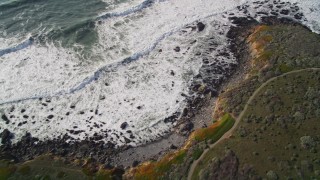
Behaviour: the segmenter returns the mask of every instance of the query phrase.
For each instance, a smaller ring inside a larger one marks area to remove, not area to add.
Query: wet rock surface
[[[13,134],[7,129],[6,129],[1,132],[3,133],[0,133],[1,141],[2,144],[10,144],[11,142],[12,137],[13,139]]]
[[[198,32],[199,31],[203,31],[205,28],[205,24],[204,24],[201,22],[197,23]]]

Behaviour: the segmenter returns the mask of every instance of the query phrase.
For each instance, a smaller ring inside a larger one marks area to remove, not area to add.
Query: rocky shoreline
[[[66,143],[69,138],[66,134],[62,139],[44,141],[40,141],[28,132],[17,144],[11,144],[12,134],[6,130],[1,133],[2,141],[2,145],[0,148],[0,158],[9,160],[18,163],[34,159],[36,157],[45,154],[51,154],[57,156],[62,157],[71,162],[78,159],[90,158],[94,165],[103,164],[107,170],[116,166],[122,169],[131,166],[135,166],[141,162],[152,159],[157,159],[166,153],[176,149],[182,146],[187,137],[194,128],[198,128],[205,127],[211,120],[212,111],[215,99],[226,84],[236,83],[237,78],[241,78],[243,72],[246,68],[246,60],[248,57],[247,48],[243,37],[247,37],[251,28],[259,23],[256,20],[248,18],[239,18],[233,17],[231,19],[236,26],[233,26],[228,33],[228,37],[230,40],[230,50],[235,56],[240,61],[238,65],[232,64],[227,69],[220,64],[215,64],[211,65],[211,71],[221,71],[225,70],[227,81],[220,80],[214,81],[211,79],[202,79],[205,85],[194,82],[190,89],[198,95],[188,99],[188,106],[183,112],[180,119],[178,120],[179,114],[176,114],[164,120],[168,123],[178,122],[174,131],[157,141],[153,142],[137,147],[125,146],[115,149],[115,145],[111,143],[97,142],[94,140],[99,140],[99,137],[94,137],[90,140],[85,140],[78,142]],[[288,19],[278,19],[275,17],[262,18],[262,24],[266,24],[271,25],[280,23],[301,24]],[[204,117],[208,118],[201,123],[198,121]],[[199,30],[204,28],[202,24]],[[224,56],[229,56],[229,54],[222,54]],[[150,155],[145,152],[152,152]],[[208,86],[208,82],[213,83]],[[1,118],[5,120],[6,116]],[[197,78],[203,78],[198,76]]]

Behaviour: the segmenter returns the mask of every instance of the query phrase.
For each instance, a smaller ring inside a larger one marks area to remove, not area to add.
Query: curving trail
[[[292,74],[304,71],[309,71],[311,70],[320,71],[320,68],[306,68],[308,69],[303,69],[291,71],[283,74],[279,76],[274,77],[265,82],[257,89],[255,91],[249,99],[246,104],[243,110],[238,117],[239,118],[235,118],[236,120],[236,122],[232,128],[227,132],[217,141],[213,144],[210,145],[209,148],[207,148],[197,160],[193,162],[189,170],[187,179],[190,180],[192,180],[192,177],[195,169],[199,162],[204,158],[207,153],[211,150],[218,144],[222,141],[230,137],[233,133],[237,127],[240,121],[243,117],[244,116],[246,111],[250,105],[253,100],[260,91],[263,88],[268,84],[273,81],[281,77]]]

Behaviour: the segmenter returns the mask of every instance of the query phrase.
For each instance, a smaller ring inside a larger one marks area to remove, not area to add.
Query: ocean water
[[[6,116],[10,121],[0,120],[0,131],[7,128],[15,134],[15,143],[27,132],[42,140],[58,138],[66,134],[71,135],[70,141],[76,141],[99,135],[101,140],[119,145],[129,144],[134,146],[154,140],[169,132],[176,123],[165,123],[164,119],[182,111],[187,103],[188,97],[195,96],[189,89],[195,77],[204,70],[203,59],[209,59],[211,63],[220,62],[225,66],[238,63],[234,56],[220,57],[221,52],[228,52],[229,42],[225,34],[233,24],[228,20],[230,16],[252,17],[258,20],[265,14],[283,9],[290,9],[290,14],[279,16],[293,19],[298,12],[304,15],[302,19],[294,19],[306,25],[316,33],[320,32],[319,20],[320,4],[317,0],[262,1],[226,0],[116,0],[72,0],[68,1],[56,0],[0,0],[0,114]],[[203,22],[206,26],[202,32],[195,30],[197,22]],[[221,80],[225,78],[223,73],[210,74],[214,78]],[[270,8],[270,3],[282,6],[277,10]],[[123,123],[128,124],[125,129],[120,128]],[[179,52],[174,51],[176,47],[180,48]]]

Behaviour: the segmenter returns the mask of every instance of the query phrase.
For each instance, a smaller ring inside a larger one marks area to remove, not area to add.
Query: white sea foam
[[[9,47],[13,47],[17,45],[26,40],[25,36],[24,38],[20,37],[16,37],[4,38],[7,36],[6,32],[0,32],[1,33],[0,36],[0,50],[1,50],[5,49]]]
[[[48,96],[56,94],[61,91],[65,91],[68,92],[70,88],[81,82],[85,78],[95,70],[88,65],[78,60],[76,55],[71,51],[67,51],[66,49],[58,48],[52,45],[48,45],[48,47],[34,45],[31,46],[16,52],[4,55],[5,56],[0,57],[0,88],[2,93],[0,95],[0,103],[8,102],[33,97],[40,97],[47,94]]]
[[[190,41],[185,41],[185,45],[176,43],[177,37],[173,37],[165,41],[159,47],[164,46],[162,54],[155,52],[146,57],[141,58],[140,60],[119,68],[114,72],[104,72],[103,76],[94,83],[76,93],[55,98],[51,98],[49,103],[44,101],[34,100],[25,101],[15,104],[15,112],[8,113],[12,105],[7,105],[7,114],[16,116],[12,120],[16,123],[10,130],[16,132],[17,137],[23,135],[25,131],[32,132],[33,135],[42,139],[53,138],[68,132],[67,129],[72,129],[76,126],[75,130],[81,130],[84,132],[73,137],[82,139],[95,133],[101,134],[101,130],[110,130],[109,135],[105,140],[112,141],[120,145],[125,143],[123,137],[117,138],[112,132],[120,136],[120,126],[123,122],[127,122],[130,126],[126,130],[131,130],[136,138],[133,142],[132,145],[156,138],[165,131],[170,130],[171,124],[157,123],[165,117],[175,112],[184,105],[182,92],[187,94],[188,80],[194,76],[199,68],[199,61],[194,61],[179,53],[174,57],[169,56],[175,46],[180,45],[183,52],[187,52],[187,46]],[[27,120],[26,124],[16,127],[17,123],[22,123]],[[53,115],[55,117],[46,121],[47,116]],[[22,118],[23,114],[28,115],[28,119]],[[27,110],[22,114],[20,113],[22,109]],[[74,109],[69,107],[75,105]],[[173,71],[175,75],[170,74]],[[70,115],[66,116],[69,111]]]
[[[67,133],[76,140],[91,137],[95,134],[101,135],[104,141],[109,141],[121,145],[125,144],[136,145],[158,138],[174,126],[170,123],[166,123],[162,120],[174,113],[183,109],[186,104],[184,94],[189,95],[188,89],[193,77],[199,73],[203,57],[214,59],[221,50],[227,49],[228,43],[225,35],[231,24],[228,19],[228,14],[233,13],[237,16],[244,16],[249,15],[238,10],[237,5],[245,5],[251,15],[257,19],[264,14],[257,15],[257,11],[271,12],[266,4],[258,7],[242,0],[201,0],[179,0],[163,1],[159,0],[146,9],[129,8],[123,11],[119,5],[114,12],[121,15],[105,19],[98,23],[96,29],[98,33],[99,40],[94,49],[96,56],[102,58],[98,61],[80,61],[74,52],[53,46],[43,47],[36,44],[22,50],[0,57],[0,81],[1,87],[0,102],[7,102],[20,99],[24,100],[13,103],[6,103],[0,106],[0,112],[5,113],[10,120],[9,125],[0,120],[0,129],[6,128],[15,133],[15,142],[27,132],[42,140],[57,138]],[[315,31],[319,31],[318,11],[314,12],[311,8],[318,8],[320,3],[313,1],[305,1],[289,0],[293,3],[297,2],[306,18],[301,21]],[[206,24],[205,31],[199,32],[193,29],[199,19]],[[216,59],[225,63],[237,63],[232,56]],[[144,1],[131,1],[122,5],[136,7]],[[210,38],[214,45],[209,51],[204,51]],[[123,131],[120,127],[123,122],[129,123],[127,129]],[[131,57],[132,63],[121,63],[126,57]],[[178,46],[181,48],[179,52],[172,50]],[[133,9],[134,13],[121,13],[121,11],[129,12]],[[45,97],[41,100],[29,97]],[[195,56],[199,52],[204,56]],[[128,129],[133,133],[125,133]],[[294,13],[286,16],[291,18]]]
[[[224,0],[215,0],[217,1],[207,0],[198,1],[190,0],[175,0],[171,1],[160,1],[152,6],[142,11],[123,17],[110,18],[97,27],[101,44],[101,45],[107,53],[105,59],[121,59],[124,55],[142,51],[150,47],[151,44],[155,42],[164,34],[168,32],[177,30],[181,28],[185,25],[194,21],[208,16],[214,14],[218,14],[224,11],[234,8],[242,2],[238,0],[232,0],[228,3]],[[110,51],[111,48],[114,51]]]
[[[307,20],[307,22],[305,22],[305,26],[306,25],[313,31],[319,34],[320,32],[320,1],[314,0],[289,0],[290,2],[295,3],[300,7],[305,16]]]
[[[144,2],[144,0],[132,0],[134,1],[130,0],[130,1],[119,2],[115,0],[104,0],[102,1],[108,4],[108,7],[107,5],[106,10],[108,13],[121,12],[125,11],[133,7],[135,7]]]

